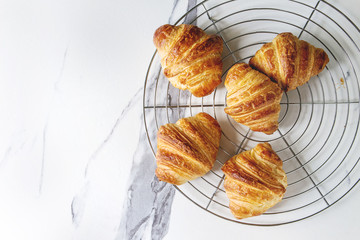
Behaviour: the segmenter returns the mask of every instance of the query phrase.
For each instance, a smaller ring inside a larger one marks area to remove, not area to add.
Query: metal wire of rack
[[[345,197],[360,182],[360,171],[359,167],[360,153],[356,148],[359,144],[360,138],[358,134],[360,118],[359,56],[360,30],[351,19],[330,3],[320,0],[303,2],[296,0],[271,1],[255,0],[244,3],[244,1],[218,1],[206,0],[199,3],[178,20],[176,24],[182,21],[188,14],[196,12],[197,17],[189,24],[195,24],[210,33],[218,34],[224,41],[223,63],[224,67],[223,80],[231,66],[238,62],[247,62],[264,43],[270,42],[278,33],[288,31],[324,50],[328,53],[330,61],[324,71],[304,85],[283,95],[278,131],[269,136],[252,131],[248,128],[235,122],[223,112],[226,102],[226,90],[222,83],[211,95],[201,98],[192,97],[188,92],[175,89],[162,74],[159,57],[155,52],[150,62],[144,85],[143,106],[144,122],[150,146],[155,156],[156,150],[156,133],[159,126],[168,123],[173,123],[180,118],[194,115],[201,111],[209,113],[217,119],[222,129],[222,135],[219,152],[213,169],[207,175],[175,188],[199,207],[221,218],[239,223],[258,226],[271,226],[292,223],[311,217],[327,209]],[[255,146],[259,142],[269,142],[283,161],[288,180],[288,188],[282,201],[262,215],[246,219],[238,220],[231,215],[223,185],[224,175],[221,170],[221,166],[234,155]]]

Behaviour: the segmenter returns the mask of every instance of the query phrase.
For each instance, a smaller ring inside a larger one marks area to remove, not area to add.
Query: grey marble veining
[[[153,153],[149,146],[147,136],[144,127],[142,126],[139,139],[139,143],[133,159],[133,164],[128,185],[127,199],[124,204],[123,212],[116,239],[162,239],[168,231],[171,211],[171,207],[175,191],[174,187],[170,184],[159,181],[155,175],[155,171],[156,165]],[[157,118],[163,119],[167,118],[174,123],[177,119],[185,116],[184,110],[168,109],[167,114],[160,112],[157,113]],[[174,1],[173,10],[169,18],[169,24],[177,20],[176,12],[180,12],[181,7],[179,1]],[[155,138],[157,129],[155,119],[151,119],[148,123],[148,131],[153,132],[149,134],[149,138]],[[155,73],[150,78],[148,89],[155,89],[156,85],[156,79],[159,75]],[[184,23],[192,21],[196,15],[196,11],[193,11],[185,18]],[[190,9],[196,5],[196,1],[190,0],[188,2],[186,10]],[[175,105],[177,100],[167,97],[167,105]],[[175,94],[178,90],[173,88],[169,88],[169,96]],[[184,92],[181,97],[187,99],[189,94],[188,92]],[[145,106],[151,102],[149,96],[145,101]],[[165,77],[160,74],[161,81]],[[160,66],[158,63],[159,70],[154,72],[160,72]]]
[[[69,46],[69,44],[68,44],[65,49],[63,54],[62,61],[57,78],[55,80],[54,78],[53,87],[53,93],[50,102],[49,108],[47,112],[43,126],[41,137],[42,141],[41,159],[40,170],[40,174],[38,188],[38,194],[41,195],[42,193],[44,177],[45,166],[46,162],[46,152],[47,136],[48,126],[51,114],[52,108],[56,99],[59,97],[59,84],[60,84],[63,77],[63,73],[65,68]]]
[[[128,184],[127,197],[124,204],[122,216],[116,239],[162,239],[168,231],[170,213],[173,198],[175,191],[172,185],[160,181],[156,178],[155,173],[156,164],[153,153],[150,148],[144,126],[142,126],[140,133],[138,146],[134,155],[129,182]],[[149,124],[149,131],[154,134],[149,134],[153,139],[156,135],[156,124],[153,118]],[[150,84],[147,89],[155,89],[157,74],[153,74],[150,78]],[[158,112],[158,118],[164,119],[167,117],[164,112]],[[176,114],[170,108],[169,113],[170,119],[174,119]],[[176,91],[174,88],[168,91]],[[146,103],[151,102],[147,98]],[[175,101],[169,98],[168,101]],[[159,78],[164,78],[161,74]]]
[[[114,134],[115,130],[126,115],[130,109],[134,108],[139,102],[141,98],[142,91],[141,87],[130,100],[127,104],[122,110],[120,114],[115,121],[115,122],[109,132],[105,139],[104,139],[98,147],[92,154],[89,159],[85,168],[84,176],[86,178],[89,167],[92,161],[96,158],[98,154],[104,147]]]
[[[154,174],[155,170],[155,163],[153,154],[149,148],[146,137],[145,130],[142,130],[140,135],[139,144],[133,159],[133,166],[131,170],[131,179],[129,180],[128,197],[125,203],[117,239],[142,239],[146,235],[152,239],[160,239],[167,233],[168,224],[172,201],[174,193],[174,188],[170,185],[159,181]]]
[[[92,194],[92,192],[97,192],[92,190],[97,183],[99,177],[94,176],[99,169],[99,166],[103,165],[101,155],[104,150],[108,147],[110,141],[115,137],[117,129],[131,109],[140,108],[140,104],[142,97],[142,88],[137,90],[137,91],[129,101],[127,104],[120,112],[105,138],[103,139],[99,145],[90,156],[87,161],[84,171],[84,180],[82,188],[79,191],[73,198],[71,205],[71,210],[72,222],[75,229],[77,229],[81,224],[83,217],[86,213],[86,206],[89,202],[94,200],[94,198],[88,196]],[[116,159],[107,167],[112,168],[117,165],[118,160]],[[117,206],[117,209],[120,213],[120,206]]]

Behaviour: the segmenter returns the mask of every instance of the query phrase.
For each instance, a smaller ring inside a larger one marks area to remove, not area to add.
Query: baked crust
[[[222,38],[216,35],[208,35],[201,29],[196,26],[184,24],[177,26],[167,24],[158,28],[154,34],[153,41],[161,58],[161,63],[164,75],[169,79],[173,86],[182,90],[189,90],[195,97],[202,97],[208,95],[213,92],[216,87],[221,83],[222,65],[221,54],[223,50],[223,43]]]
[[[271,207],[281,201],[287,186],[287,178],[282,166],[282,161],[273,150],[269,143],[260,143],[252,149],[234,156],[223,165],[222,170],[225,174],[224,185],[225,190],[230,202],[229,206],[232,213],[236,218],[241,219],[262,214]]]
[[[281,107],[280,104],[283,92],[279,86],[273,82],[265,75],[253,69],[247,63],[240,63],[234,65],[228,72],[225,81],[225,86],[228,90],[226,98],[227,107],[223,110],[236,121],[249,127],[254,131],[263,132],[270,135],[278,129],[278,120]]]
[[[274,81],[276,81],[281,87],[286,92],[294,89],[308,82],[312,76],[318,75],[325,67],[329,60],[328,56],[323,49],[317,48],[305,41],[299,39],[291,33],[288,32],[277,35],[272,42],[264,44],[256,53],[254,57],[249,60],[250,66],[264,73]]]
[[[167,124],[160,127],[157,136],[157,151],[156,156],[157,164],[156,175],[158,179],[172,184],[179,185],[204,175],[212,168],[216,158],[220,143],[221,131],[220,126],[216,120],[207,113],[201,112],[193,117],[183,118],[179,120],[174,124]]]

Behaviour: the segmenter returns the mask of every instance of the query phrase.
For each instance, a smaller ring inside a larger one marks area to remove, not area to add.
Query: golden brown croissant
[[[189,90],[195,97],[202,97],[210,94],[221,83],[222,65],[221,55],[223,48],[223,42],[220,36],[206,34],[203,30],[195,26],[183,24],[178,26],[168,25],[168,24],[160,27],[155,31],[153,39],[155,45],[161,58],[161,64],[163,68],[164,75],[167,77],[174,87],[184,90]]]
[[[222,170],[225,174],[224,187],[230,202],[229,206],[232,213],[235,217],[240,219],[258,215],[261,214],[281,200],[285,192],[287,185],[287,178],[285,173],[282,168],[282,161],[273,150],[269,143],[260,143],[254,148],[234,156],[223,165]]]
[[[320,73],[329,61],[328,57],[324,50],[313,46],[305,41],[299,39],[291,33],[281,33],[274,38],[273,41],[262,46],[260,50],[257,51],[254,57],[250,59],[250,66],[262,72],[278,83],[284,91],[289,91],[295,89],[295,88],[304,84],[312,77]]]
[[[228,91],[226,99],[227,103],[227,107],[223,110],[236,121],[249,127],[254,131],[259,131],[270,135],[278,129],[278,119],[280,111],[280,102],[283,92],[277,84],[273,82],[265,75],[253,69],[248,64],[242,63],[234,65],[228,72],[225,82],[225,86]]]
[[[157,151],[156,155],[157,163],[156,175],[159,180],[168,182],[169,183],[179,185],[204,175],[212,168],[217,156],[221,134],[221,130],[217,121],[207,113],[202,112],[193,117],[183,118],[177,121],[176,124],[167,124],[160,127],[157,136]]]

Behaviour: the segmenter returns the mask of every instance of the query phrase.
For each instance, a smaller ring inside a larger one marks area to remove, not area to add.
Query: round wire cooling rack
[[[360,153],[356,148],[359,144],[360,139],[358,135],[360,118],[359,57],[360,30],[348,17],[333,5],[325,1],[272,1],[254,0],[246,2],[242,1],[213,1],[209,0],[200,2],[179,19],[176,24],[182,21],[199,26],[207,32],[221,36],[224,41],[223,61],[224,65],[223,81],[229,68],[236,62],[247,62],[264,43],[269,42],[280,32],[290,32],[317,47],[323,48],[327,53],[330,60],[324,71],[304,85],[283,95],[278,130],[272,135],[254,132],[233,120],[223,112],[226,105],[226,90],[222,83],[211,95],[201,98],[194,97],[186,91],[175,89],[163,75],[159,57],[155,52],[150,62],[145,81],[143,101],[144,122],[149,143],[155,156],[156,150],[156,134],[160,125],[176,122],[179,118],[192,116],[199,112],[207,112],[217,119],[222,130],[219,152],[213,169],[204,176],[175,188],[199,207],[221,218],[244,224],[260,226],[272,226],[296,222],[317,214],[329,208],[342,199],[360,182],[360,171],[359,167]],[[235,154],[254,147],[258,142],[269,142],[283,161],[283,167],[288,177],[288,186],[283,200],[260,216],[240,220],[233,217],[228,207],[229,203],[223,185],[224,175],[221,170],[222,165]],[[190,15],[195,17],[189,21]]]

